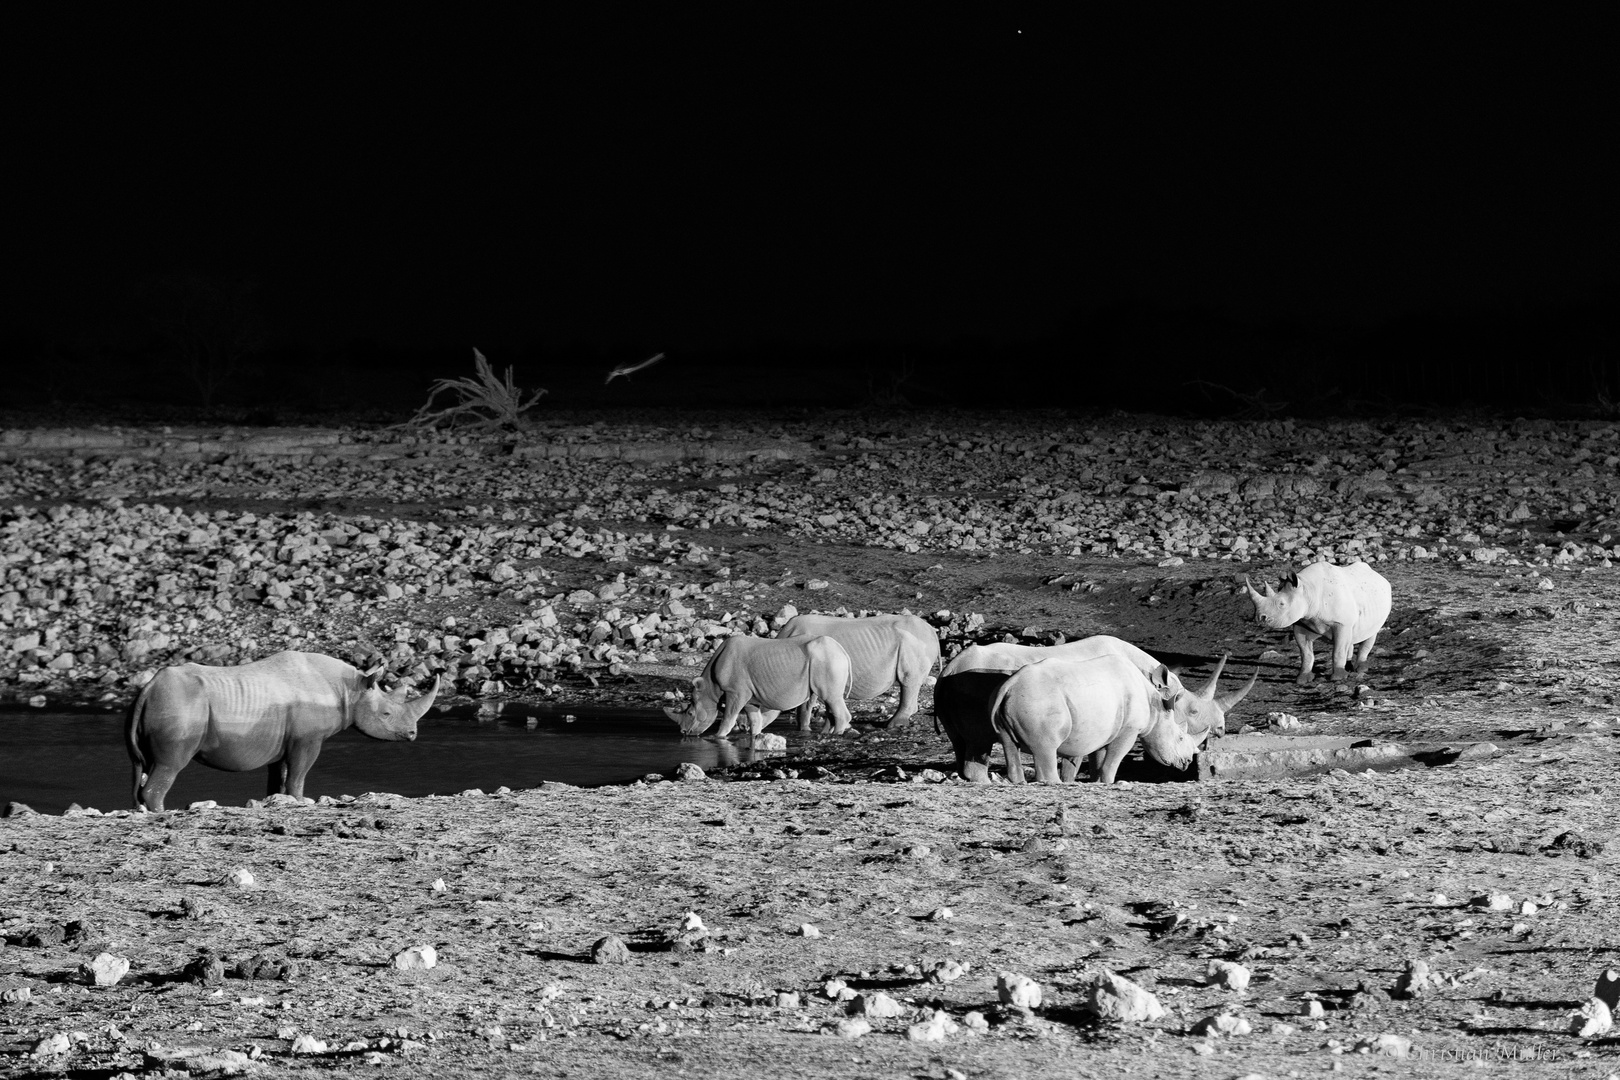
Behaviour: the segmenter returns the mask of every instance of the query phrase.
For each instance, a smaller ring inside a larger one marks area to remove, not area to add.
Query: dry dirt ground
[[[1363,689],[1294,686],[1292,645],[1248,622],[1239,581],[1277,563],[1155,551],[917,550],[756,527],[708,532],[762,615],[779,607],[947,611],[948,648],[974,636],[1115,633],[1156,649],[1196,679],[1226,650],[1243,676],[1258,660],[1263,680],[1232,718],[1257,727],[1278,711],[1299,717],[1302,732],[1389,738],[1430,750],[1430,768],[1172,784],[974,786],[947,779],[951,750],[924,714],[902,731],[881,729],[882,702],[859,707],[856,737],[821,737],[792,759],[767,759],[714,778],[587,790],[564,786],[413,800],[379,794],[323,805],[169,811],[166,815],[12,816],[0,822],[0,1065],[8,1076],[307,1074],[621,1076],[1058,1077],[1362,1074],[1608,1076],[1620,1071],[1620,1038],[1569,1029],[1606,967],[1620,967],[1620,892],[1613,847],[1620,723],[1620,573],[1605,558],[1555,559],[1562,529],[1614,514],[1614,478],[1598,468],[1577,511],[1540,508],[1499,559],[1383,559],[1397,602]],[[1101,1023],[1088,1007],[1093,977],[1106,969],[1153,991],[1166,1015],[1142,1024]],[[604,671],[569,684],[569,697],[653,703],[671,682]],[[1469,485],[1504,488],[1494,522],[1560,485],[1488,474],[1502,462],[1472,462]],[[883,993],[900,1007],[854,1040],[835,1033],[855,1004],[836,1000],[838,982],[870,1001]],[[1003,971],[1034,979],[1044,996],[1031,1011],[997,1001]],[[1242,991],[1207,981],[1212,958],[1243,964],[1252,978]],[[86,965],[105,952],[130,963],[115,985],[97,986]],[[1552,431],[1553,473],[1576,463],[1560,457],[1594,434]],[[1199,1022],[1226,1013],[1247,1021],[1248,1034],[1197,1034]],[[437,951],[436,967],[401,971],[392,959],[424,944]],[[1423,960],[1432,977],[1409,996],[1395,991],[1409,961]],[[592,962],[593,944],[612,934],[628,945],[619,962]],[[579,562],[556,568],[559,592],[596,577]],[[940,1042],[912,1039],[934,1009]],[[690,911],[708,932],[677,932]]]

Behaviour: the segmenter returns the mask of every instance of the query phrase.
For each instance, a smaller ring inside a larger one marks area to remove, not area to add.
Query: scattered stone
[[[1399,999],[1414,999],[1422,995],[1437,981],[1431,974],[1428,964],[1420,959],[1406,961],[1405,970],[1397,979],[1390,992],[1390,996]]]
[[[760,751],[782,751],[787,749],[788,743],[784,736],[770,733],[761,733],[753,737],[753,749]]]
[[[905,1010],[902,1005],[884,993],[878,992],[871,994],[861,994],[854,999],[852,1011],[855,1015],[873,1019],[891,1019],[901,1016]]]
[[[424,944],[407,948],[394,955],[391,962],[395,969],[405,971],[429,970],[437,965],[438,959],[436,949],[431,945]]]
[[[1242,1036],[1252,1033],[1252,1024],[1245,1018],[1227,1013],[1222,1013],[1205,1017],[1193,1025],[1191,1034],[1199,1036]]]
[[[25,1004],[30,1002],[32,997],[31,990],[28,986],[8,988],[0,992],[0,1003],[9,1004]]]
[[[297,1055],[322,1055],[328,1052],[328,1045],[323,1041],[307,1034],[301,1034],[294,1039],[290,1048],[291,1053]]]
[[[70,1052],[72,1045],[70,1037],[65,1033],[55,1033],[42,1038],[35,1043],[31,1052],[31,1056],[40,1059],[65,1055]]]
[[[1155,995],[1128,979],[1100,968],[1092,978],[1088,993],[1087,1008],[1102,1020],[1120,1023],[1140,1023],[1162,1018],[1166,1013]]]
[[[1369,1053],[1400,1059],[1408,1058],[1412,1048],[1412,1040],[1408,1037],[1386,1032],[1373,1037],[1364,1038],[1358,1041],[1354,1048],[1356,1052]]]
[[[116,985],[129,971],[130,963],[127,959],[103,952],[86,964],[80,965],[80,974],[93,985],[103,987]]]
[[[288,959],[269,956],[262,954],[256,954],[249,958],[238,962],[231,971],[235,978],[246,980],[263,980],[292,981],[297,977],[298,967],[296,963]],[[399,966],[397,956],[394,965]]]
[[[144,1063],[148,1071],[176,1075],[183,1074],[195,1077],[222,1077],[243,1075],[255,1070],[258,1066],[252,1055],[240,1051],[202,1046],[168,1048],[152,1045],[143,1050]]]
[[[947,985],[957,980],[970,970],[969,966],[953,960],[946,959],[938,961],[931,966],[927,972],[926,977],[929,982],[938,985]]]
[[[1267,726],[1273,729],[1282,731],[1295,730],[1301,727],[1301,723],[1297,717],[1284,712],[1268,712],[1266,716]]]
[[[872,1029],[871,1024],[861,1016],[854,1016],[841,1019],[833,1026],[834,1032],[840,1037],[847,1040],[855,1040],[869,1033]]]
[[[697,765],[690,762],[681,762],[675,767],[674,774],[676,780],[688,782],[702,781],[706,779],[706,773]]]
[[[1251,972],[1244,965],[1218,959],[1211,959],[1208,964],[1205,976],[1206,983],[1237,991],[1245,991],[1251,982]]]
[[[965,1014],[962,1019],[961,1025],[970,1031],[978,1033],[988,1033],[990,1026],[988,1020],[981,1011],[973,1010]]]
[[[803,923],[798,926],[795,932],[797,935],[806,938],[817,938],[821,937],[821,933],[815,925],[807,923]]]
[[[1592,1038],[1607,1034],[1613,1027],[1612,1011],[1604,1000],[1593,996],[1572,1016],[1569,1028],[1571,1033],[1583,1038]]]
[[[954,911],[949,907],[942,906],[935,909],[929,913],[928,918],[931,921],[947,921],[954,918]]]
[[[1191,1047],[1192,1051],[1195,1055],[1207,1057],[1212,1056],[1217,1052],[1215,1047],[1209,1042],[1204,1041],[1196,1043]]]
[[[37,812],[25,803],[10,800],[0,812],[0,818],[17,818],[31,816],[37,816]]]
[[[826,981],[823,986],[823,995],[832,1000],[842,1000],[841,996],[849,989],[845,980],[833,978]]]
[[[591,962],[598,964],[624,964],[629,962],[631,958],[630,951],[623,940],[613,935],[607,935],[597,940],[590,949]]]
[[[224,962],[213,954],[205,952],[187,963],[182,969],[181,976],[185,981],[210,985],[224,981],[226,975]]]
[[[257,887],[257,882],[253,874],[245,868],[237,868],[227,873],[220,879],[219,883],[229,888],[251,889]]]
[[[197,811],[217,809],[219,805],[215,799],[194,801],[188,805],[187,809],[193,811]]]
[[[1299,1010],[1299,1015],[1307,1018],[1318,1019],[1325,1015],[1325,1010],[1321,1001],[1314,998],[1303,1000]]]
[[[800,995],[795,991],[778,991],[776,995],[775,1006],[781,1009],[798,1010],[801,1006]]]
[[[907,1039],[912,1042],[923,1043],[937,1043],[946,1041],[947,1036],[957,1031],[959,1027],[944,1010],[940,1009],[932,1012],[924,1022],[911,1025],[907,1030]]]
[[[1042,1004],[1042,991],[1039,985],[1027,977],[1016,973],[1003,971],[997,975],[996,986],[998,997],[1002,1004],[1025,1010],[1037,1008]]]
[[[1569,853],[1581,858],[1594,858],[1604,852],[1605,846],[1604,842],[1588,840],[1572,829],[1560,834],[1542,850],[1554,853]]]
[[[1474,897],[1470,902],[1473,907],[1491,911],[1510,911],[1514,905],[1510,895],[1500,892],[1493,892],[1488,894]]]

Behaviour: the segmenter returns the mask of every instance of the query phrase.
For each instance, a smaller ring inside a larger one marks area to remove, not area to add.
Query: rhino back
[[[852,675],[849,698],[868,699],[884,693],[896,684],[901,652],[907,630],[896,616],[857,618],[817,615],[799,615],[783,627],[781,639],[826,636],[838,641],[849,655]]]
[[[335,733],[346,725],[346,703],[351,675],[358,680],[358,673],[346,663],[324,655],[286,651],[246,665],[217,667],[189,664],[182,669],[201,686],[207,700],[212,724],[221,735],[240,734],[269,725],[287,722],[290,732],[302,736]]]
[[[805,647],[807,638],[777,639],[745,637],[728,638],[721,655],[716,655],[713,679],[725,693],[747,693],[749,703],[766,708],[785,710],[795,708],[809,697],[809,654]]]
[[[1083,755],[1105,746],[1119,736],[1129,722],[1146,718],[1145,702],[1137,702],[1139,685],[1146,682],[1129,662],[1112,654],[1092,659],[1052,658],[1024,667],[1010,677],[1001,692],[992,719],[998,728],[1007,723],[1021,739],[1056,740],[1065,755]]]

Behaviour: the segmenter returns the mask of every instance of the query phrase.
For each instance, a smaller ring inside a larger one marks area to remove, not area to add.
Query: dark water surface
[[[305,783],[306,797],[379,791],[412,796],[455,793],[468,789],[527,788],[549,780],[584,786],[631,781],[650,772],[669,773],[679,762],[690,761],[705,769],[750,758],[752,752],[715,738],[683,738],[670,720],[651,710],[562,709],[508,704],[498,719],[479,720],[469,710],[438,714],[421,721],[415,743],[378,742],[351,728],[327,740]],[[0,712],[0,806],[14,799],[42,812],[59,813],[73,803],[106,811],[132,807],[132,769],[124,744],[122,714],[28,712]],[[266,795],[266,770],[227,774],[194,761],[181,772],[165,802],[172,809],[206,798],[233,806]]]

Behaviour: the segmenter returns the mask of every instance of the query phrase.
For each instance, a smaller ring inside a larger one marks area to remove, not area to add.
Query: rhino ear
[[[1298,584],[1298,575],[1294,570],[1289,570],[1282,573],[1279,577],[1279,583],[1281,588],[1297,588]]]
[[[1166,665],[1161,663],[1148,674],[1149,683],[1157,690],[1163,692],[1169,689],[1170,683],[1170,672]]]
[[[379,663],[374,667],[367,671],[362,672],[363,688],[368,690],[375,689],[385,669],[383,664]]]

